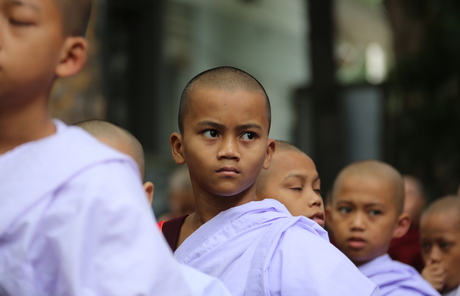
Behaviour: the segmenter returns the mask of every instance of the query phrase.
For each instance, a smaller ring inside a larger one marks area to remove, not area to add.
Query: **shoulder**
[[[406,264],[392,260],[388,255],[384,255],[375,259],[369,263],[360,267],[360,270],[374,282],[378,285],[383,295],[439,295],[431,285],[423,279],[421,275],[412,267]]]
[[[300,219],[297,223],[286,229],[276,242],[276,246],[271,258],[269,269],[270,285],[270,290],[274,293],[279,293],[294,294],[302,291],[314,294],[331,295],[372,295],[376,289],[376,285],[363,276],[350,260],[326,239],[322,235],[323,233],[313,225]]]

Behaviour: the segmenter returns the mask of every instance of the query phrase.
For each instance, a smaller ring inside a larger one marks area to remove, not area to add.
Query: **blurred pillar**
[[[322,186],[324,190],[329,190],[336,175],[343,166],[345,157],[344,134],[345,127],[342,117],[342,108],[338,93],[338,88],[336,78],[336,68],[334,56],[335,29],[334,14],[334,0],[307,0],[308,7],[309,37],[310,56],[312,79],[311,86],[304,94],[303,100],[311,100],[308,104],[311,109],[308,113],[311,114],[312,156],[316,164],[322,180]],[[302,132],[298,135],[302,138]]]
[[[126,128],[138,138],[147,152],[156,153],[159,149],[159,131],[161,127],[161,83],[162,53],[164,0],[106,0],[103,5],[103,15],[99,28],[99,34],[102,41],[101,56],[103,72],[102,76],[104,88],[104,93],[107,99],[107,120]]]

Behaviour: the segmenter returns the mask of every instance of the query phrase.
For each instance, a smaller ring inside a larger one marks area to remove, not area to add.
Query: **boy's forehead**
[[[335,200],[341,200],[348,199],[354,195],[359,195],[361,201],[372,203],[393,203],[392,192],[392,186],[391,182],[373,175],[369,175],[355,174],[351,173],[351,174],[342,175],[336,183],[334,192],[335,194]]]
[[[422,227],[428,228],[441,228],[447,230],[456,231],[460,231],[460,218],[459,214],[460,214],[458,210],[454,208],[445,208],[444,211],[426,212],[422,217]]]
[[[244,109],[250,104],[253,108],[251,112],[252,117],[256,118],[261,114],[268,119],[268,115],[266,111],[266,101],[263,92],[255,91],[250,91],[243,88],[230,89],[211,87],[203,87],[195,87],[190,93],[189,98],[189,113],[203,114],[204,108],[215,108],[215,106],[224,106],[233,109],[228,111],[234,112],[238,112]]]

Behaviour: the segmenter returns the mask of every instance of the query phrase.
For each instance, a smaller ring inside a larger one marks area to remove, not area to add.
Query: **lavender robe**
[[[359,267],[359,270],[372,281],[379,286],[382,296],[387,295],[395,296],[399,295],[403,296],[422,295],[439,296],[440,294],[426,281],[422,277],[414,268],[408,265],[391,259],[389,255],[385,254]]]
[[[444,293],[443,296],[460,296],[460,286],[458,286],[458,287],[451,291],[447,293]]]
[[[54,121],[58,131],[54,135],[22,145],[0,156],[0,295],[54,296],[121,295],[195,295],[188,286],[196,277],[198,284],[215,286],[215,280],[193,272],[184,276],[185,271],[175,260],[157,227],[141,185],[139,170],[132,159],[104,145],[79,128],[67,126],[59,121]],[[207,288],[201,285],[194,292]]]
[[[380,295],[377,286],[363,276],[349,260],[328,241],[327,233],[315,222],[304,217],[292,217],[282,203],[271,199],[253,202],[229,209],[221,213],[203,225],[181,244],[174,255],[179,261],[222,280],[233,295],[349,295]]]

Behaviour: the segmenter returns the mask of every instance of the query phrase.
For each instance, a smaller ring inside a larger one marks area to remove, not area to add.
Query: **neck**
[[[51,135],[55,132],[55,128],[47,108],[47,98],[43,97],[18,104],[4,105],[0,105],[0,155],[13,149],[18,146],[28,142],[38,140],[47,136]],[[0,101],[4,99],[0,97]]]
[[[195,212],[192,216],[193,223],[196,229],[202,225],[210,220],[221,212],[234,207],[245,204],[252,201],[256,200],[255,190],[255,186],[252,186],[237,195],[231,196],[220,196],[194,190],[195,200]]]

